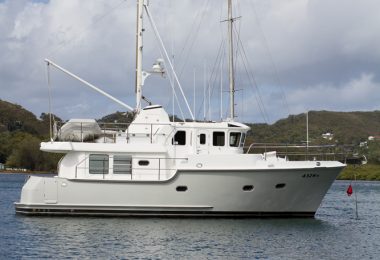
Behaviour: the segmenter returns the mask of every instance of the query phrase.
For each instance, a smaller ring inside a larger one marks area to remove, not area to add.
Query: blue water
[[[51,258],[58,259],[70,258],[101,259],[211,259],[219,258],[226,259],[380,259],[380,182],[358,182],[354,188],[357,193],[359,220],[355,216],[355,205],[354,196],[348,197],[345,192],[349,182],[336,181],[325,198],[317,214],[315,219],[175,219],[139,218],[31,217],[15,215],[13,202],[18,201],[25,176],[17,175],[0,175],[0,259],[29,259]]]

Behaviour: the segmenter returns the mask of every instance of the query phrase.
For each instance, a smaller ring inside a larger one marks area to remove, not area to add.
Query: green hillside
[[[109,123],[115,123],[126,124],[131,123],[134,117],[134,113],[132,112],[121,112],[117,111],[117,112],[107,115],[97,120],[98,122]]]
[[[35,115],[31,112],[18,105],[10,103],[9,102],[0,100],[0,132],[11,132],[20,131],[34,135],[42,136],[48,134],[48,121],[42,120],[37,119]]]
[[[49,126],[49,115],[42,113],[39,119],[31,112],[18,105],[5,101],[0,100],[0,163],[6,163],[6,166],[18,168],[25,168],[29,170],[51,170],[56,168],[56,164],[59,157],[58,155],[47,154],[40,151],[39,149],[39,145],[42,140],[48,140]]]
[[[341,112],[319,111],[309,111],[309,137],[312,144],[330,143],[321,137],[323,133],[334,133],[333,143],[340,144],[359,144],[359,142],[368,140],[368,136],[380,135],[380,111],[366,112]],[[255,142],[295,143],[301,143],[306,141],[306,114],[301,114],[297,115],[290,115],[287,119],[282,119],[271,125],[263,124],[249,124],[252,128],[251,136]]]
[[[21,106],[0,100],[0,163],[5,163],[8,167],[25,168],[31,170],[41,170],[46,171],[55,170],[57,162],[61,155],[44,153],[39,150],[39,143],[43,140],[49,140],[49,114],[42,113],[39,118]],[[345,112],[309,111],[309,135],[310,145],[327,144],[350,144],[357,147],[360,142],[367,141],[369,136],[380,136],[380,111],[366,112]],[[248,124],[252,129],[249,134],[247,144],[253,143],[272,143],[295,144],[305,143],[306,137],[306,114],[291,115],[272,124]],[[370,141],[367,146],[356,150],[366,155],[371,165],[365,167],[367,172],[372,172],[371,179],[379,178],[377,173],[373,175],[374,169],[380,173],[380,141]],[[97,122],[118,123],[130,123],[133,118],[134,113],[116,112],[103,117]],[[322,133],[332,133],[335,137],[330,141],[322,138]],[[348,169],[346,173],[341,174],[342,178],[350,178],[352,170]],[[54,116],[57,121],[61,121],[58,117]],[[361,178],[366,178],[364,172]]]

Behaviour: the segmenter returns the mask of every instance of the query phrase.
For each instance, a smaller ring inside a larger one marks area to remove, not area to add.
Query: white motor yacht
[[[49,141],[41,143],[41,151],[65,154],[58,164],[58,176],[46,177],[33,176],[29,177],[22,189],[20,201],[15,204],[16,213],[28,215],[83,215],[116,216],[243,217],[313,217],[330,187],[345,165],[337,161],[291,161],[287,158],[279,157],[274,151],[257,154],[244,153],[245,139],[250,127],[234,120],[234,108],[233,51],[230,51],[230,118],[220,122],[172,122],[163,107],[159,105],[152,105],[142,108],[141,103],[143,97],[141,92],[144,76],[141,63],[142,51],[142,22],[144,9],[149,18],[152,18],[148,7],[143,0],[137,0],[137,21],[136,108],[125,106],[136,113],[133,122],[124,129],[117,131],[110,137],[110,131],[102,137],[102,131],[95,121],[87,120],[73,120],[66,124],[75,123],[74,127],[64,126],[66,138],[53,138]],[[231,27],[233,22],[231,0],[227,3],[229,8],[228,19],[230,36],[233,36]],[[91,135],[91,129],[95,129],[96,141],[88,141],[83,137]],[[74,77],[74,75],[47,59],[47,64],[53,66]],[[98,91],[96,87],[82,80],[88,86]],[[165,61],[170,65],[170,59]],[[70,134],[70,129],[75,132]]]

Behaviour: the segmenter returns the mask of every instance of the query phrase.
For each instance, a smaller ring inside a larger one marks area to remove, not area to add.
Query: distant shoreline
[[[356,166],[350,165],[347,166],[341,173],[338,177],[337,179],[340,180],[355,180],[376,181],[380,181],[380,165],[376,164],[374,164],[368,163],[370,164]]]
[[[0,170],[0,174],[56,174],[55,172],[39,171],[16,171],[4,170]]]

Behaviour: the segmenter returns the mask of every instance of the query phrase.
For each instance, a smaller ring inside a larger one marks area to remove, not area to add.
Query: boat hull
[[[20,202],[15,203],[16,213],[30,215],[55,215],[138,216],[187,217],[313,217],[329,188],[340,172],[343,167],[322,168],[269,170],[212,170],[202,171],[180,170],[172,179],[165,181],[122,181],[100,180],[69,179],[58,177],[39,177],[33,176],[28,179],[22,190]]]

